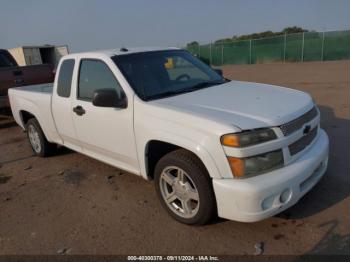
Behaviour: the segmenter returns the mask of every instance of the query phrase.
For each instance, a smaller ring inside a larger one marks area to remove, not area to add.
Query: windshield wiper
[[[188,88],[186,88],[178,90],[168,91],[158,94],[152,95],[147,97],[147,100],[152,100],[156,99],[163,98],[175,95],[187,93],[215,85],[223,84],[226,82],[224,81],[209,81],[205,82],[202,82],[194,85]]]
[[[215,85],[219,85],[225,83],[224,81],[208,81],[206,82],[202,82],[194,85],[189,88],[184,89],[184,92],[190,92],[200,89],[213,86]]]
[[[182,93],[185,93],[181,90],[176,90],[178,91],[168,91],[161,93],[153,95],[147,97],[147,100],[152,100],[156,99],[163,98],[175,95]]]

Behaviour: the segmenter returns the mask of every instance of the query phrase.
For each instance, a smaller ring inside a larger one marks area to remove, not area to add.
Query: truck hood
[[[290,121],[298,117],[312,108],[313,104],[312,98],[307,94],[303,92],[287,88],[264,84],[236,81],[231,81],[227,83],[175,96],[154,101],[158,106],[166,107],[173,110],[180,111],[206,118],[216,122],[231,124],[243,130],[267,127],[277,126]]]

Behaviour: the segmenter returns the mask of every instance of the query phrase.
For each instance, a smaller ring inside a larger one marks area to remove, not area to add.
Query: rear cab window
[[[73,72],[75,63],[75,59],[67,59],[62,62],[59,73],[58,77],[57,88],[57,94],[61,97],[67,98],[70,97]]]

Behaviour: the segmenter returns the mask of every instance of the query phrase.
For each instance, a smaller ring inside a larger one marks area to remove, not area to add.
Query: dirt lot
[[[24,134],[19,127],[5,124],[0,130],[0,254],[55,254],[59,253],[78,254],[249,254],[255,253],[254,244],[264,242],[264,254],[333,254],[337,253],[350,254],[350,93],[350,61],[340,62],[230,66],[224,68],[225,75],[229,78],[282,85],[306,91],[312,94],[322,113],[322,126],[329,134],[331,142],[330,163],[328,172],[318,185],[295,206],[280,215],[261,222],[248,224],[222,220],[204,227],[192,227],[180,224],[171,219],[161,207],[154,190],[153,184],[133,175],[126,174],[114,168],[84,156],[62,148],[58,155],[45,159],[34,157]]]

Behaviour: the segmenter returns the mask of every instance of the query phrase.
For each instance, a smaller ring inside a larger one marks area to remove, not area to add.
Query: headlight
[[[275,132],[271,129],[258,129],[251,131],[247,131],[235,134],[231,134],[225,135],[221,137],[221,144],[225,146],[236,147],[245,147],[265,142],[276,139],[277,138]]]
[[[255,175],[263,173],[282,166],[284,163],[283,153],[281,149],[274,151],[255,156],[251,157],[243,158],[228,157],[228,159],[233,175],[238,178],[243,178],[250,175]]]

